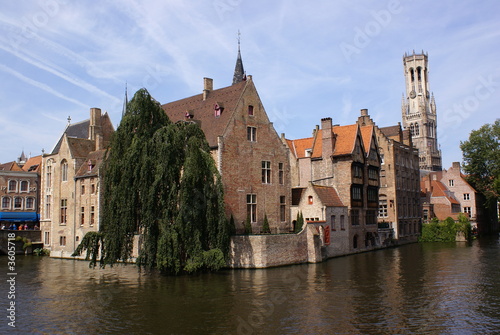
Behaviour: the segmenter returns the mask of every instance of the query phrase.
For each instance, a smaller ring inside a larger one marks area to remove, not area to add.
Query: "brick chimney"
[[[102,143],[102,139],[101,116],[101,109],[99,108],[91,108],[90,111],[89,135],[89,139],[95,141],[96,147],[95,149],[97,150],[101,149]]]
[[[334,145],[334,141],[332,129],[332,119],[328,117],[329,118],[325,118],[321,119],[322,141],[322,155],[324,158],[329,157],[333,154]]]
[[[204,81],[203,98],[203,100],[206,100],[208,96],[209,92],[213,90],[213,79],[204,77]]]

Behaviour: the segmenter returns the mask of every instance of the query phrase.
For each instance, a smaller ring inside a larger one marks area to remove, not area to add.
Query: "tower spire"
[[[234,85],[244,80],[245,80],[245,74],[242,61],[240,49],[240,33],[238,29],[238,53],[233,78],[233,82],[232,84]]]
[[[126,112],[128,103],[127,82],[126,83],[125,90],[125,94],[123,106],[122,113],[122,118],[123,118]]]

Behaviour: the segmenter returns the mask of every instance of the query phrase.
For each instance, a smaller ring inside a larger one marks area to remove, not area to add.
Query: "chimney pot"
[[[361,116],[368,116],[368,109],[361,109]]]

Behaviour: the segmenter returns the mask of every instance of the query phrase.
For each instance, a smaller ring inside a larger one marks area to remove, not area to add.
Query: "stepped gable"
[[[188,121],[193,121],[199,124],[204,133],[211,148],[217,147],[217,137],[223,135],[228,123],[235,111],[238,102],[246,84],[245,80],[234,85],[219,89],[209,91],[204,101],[204,94],[200,94],[187,98],[179,100],[162,105],[162,107],[172,122],[175,122],[183,120]],[[219,116],[216,116],[216,108],[218,107],[223,109]]]
[[[313,187],[316,193],[320,199],[323,205],[329,207],[344,207],[344,205],[340,199],[337,192],[336,192],[335,188],[331,187],[317,185],[313,185]]]

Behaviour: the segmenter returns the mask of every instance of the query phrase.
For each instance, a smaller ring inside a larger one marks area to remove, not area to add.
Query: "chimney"
[[[452,162],[452,168],[458,170],[460,172],[461,169],[460,162]]]
[[[203,98],[203,100],[206,100],[208,96],[209,92],[213,90],[213,79],[205,77],[204,80]]]
[[[97,108],[91,108],[90,111],[89,135],[89,140],[96,140],[97,135],[101,135],[101,109]]]
[[[333,140],[332,123],[332,119],[328,117],[329,118],[325,118],[321,119],[322,141],[322,153],[323,157],[330,157],[333,153]]]
[[[360,110],[361,112],[361,116],[368,116],[368,109],[362,109]]]

